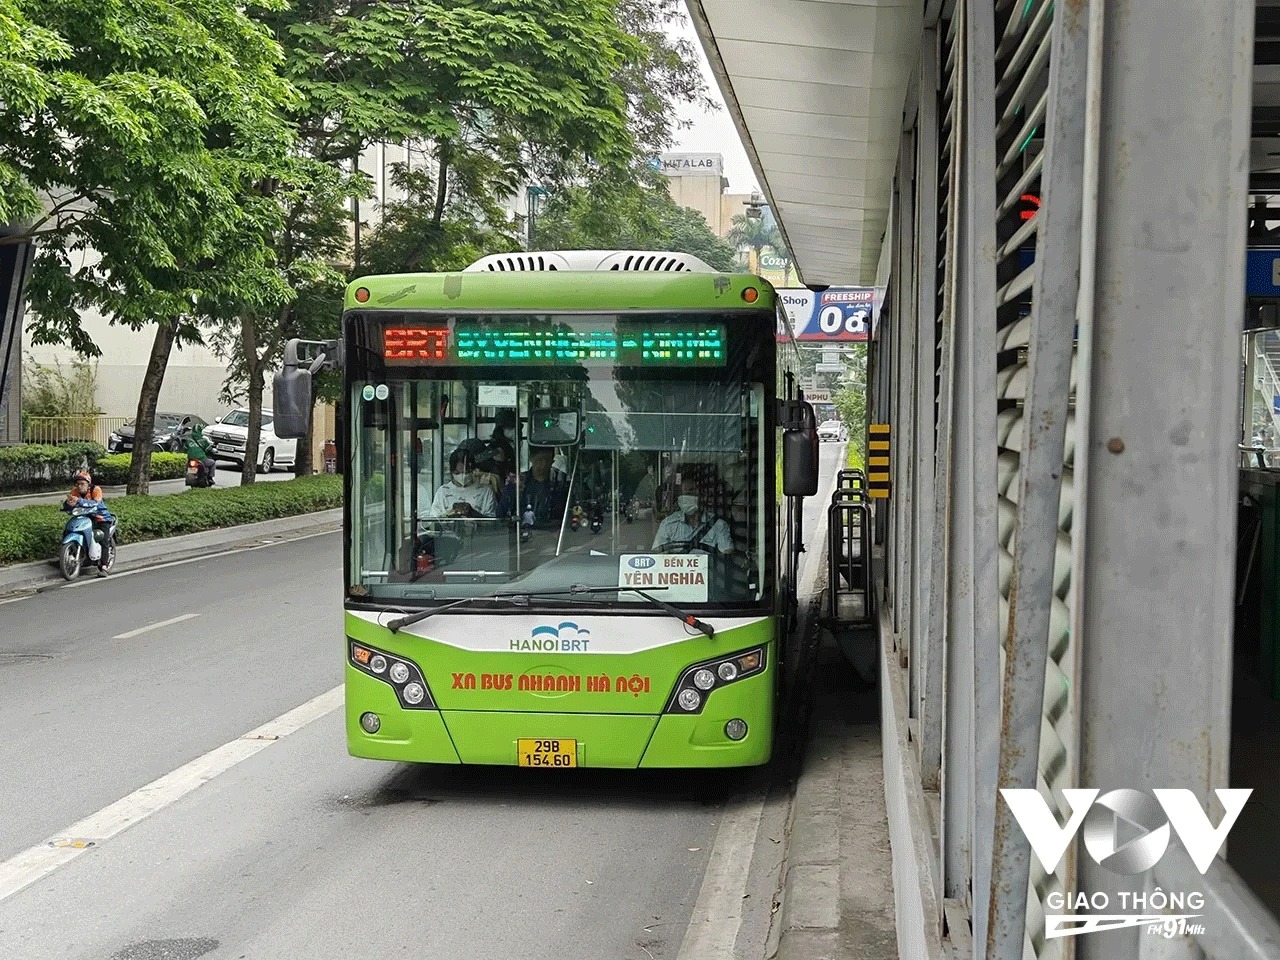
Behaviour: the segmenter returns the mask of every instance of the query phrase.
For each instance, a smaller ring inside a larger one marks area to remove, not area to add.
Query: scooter
[[[213,486],[213,481],[209,474],[208,467],[204,461],[196,458],[189,458],[185,479],[185,486],[201,488]]]
[[[98,565],[89,556],[90,538],[101,545],[101,569],[105,572],[110,572],[114,565],[116,554],[115,536],[117,521],[100,502],[81,499],[71,511],[71,515],[65,526],[59,555],[59,570],[67,581],[75,581],[84,567]]]

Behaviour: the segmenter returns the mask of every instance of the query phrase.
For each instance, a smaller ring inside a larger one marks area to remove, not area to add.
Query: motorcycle
[[[117,521],[99,501],[80,500],[72,510],[65,526],[59,556],[59,570],[67,581],[74,581],[85,566],[94,566],[98,563],[89,558],[90,537],[101,545],[101,569],[107,573],[113,568],[116,554],[115,536]]]
[[[201,488],[213,486],[213,482],[206,464],[203,460],[195,458],[189,458],[185,479],[185,486]]]

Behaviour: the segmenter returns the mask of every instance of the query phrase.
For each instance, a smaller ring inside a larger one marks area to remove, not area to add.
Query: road
[[[8,960],[301,960],[305,958],[461,960],[712,960],[763,957],[784,842],[788,792],[770,769],[727,775],[585,771],[538,776],[512,769],[411,767],[356,760],[346,755],[341,713],[340,536],[326,533],[306,540],[74,584],[0,605],[0,730],[0,917],[0,956]],[[824,444],[820,504],[845,447]],[[813,563],[820,510],[805,524]]]
[[[0,498],[0,510],[36,505],[57,505],[66,493],[50,493]],[[241,485],[241,472],[237,466],[228,462],[219,462],[215,476],[217,488],[237,486]],[[185,479],[154,481],[149,485],[149,492],[152,496],[180,493],[186,490]],[[277,470],[269,474],[257,474],[255,482],[270,482],[290,480],[294,476],[291,469],[283,471]],[[103,487],[104,499],[125,495],[126,490],[124,486]]]

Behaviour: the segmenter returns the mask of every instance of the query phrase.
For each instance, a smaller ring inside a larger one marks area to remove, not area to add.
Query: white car
[[[204,436],[213,444],[212,455],[215,460],[226,460],[243,466],[246,447],[249,418],[248,408],[238,408],[219,418],[205,430]],[[292,466],[296,459],[297,441],[293,439],[282,439],[275,434],[271,410],[263,410],[262,425],[257,454],[257,468],[259,473],[268,473],[276,466]]]
[[[820,441],[838,441],[842,442],[848,439],[847,432],[841,421],[833,419],[823,422],[818,428],[818,434]]]

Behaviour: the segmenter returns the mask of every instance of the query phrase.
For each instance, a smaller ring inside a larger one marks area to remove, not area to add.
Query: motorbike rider
[[[216,463],[211,454],[212,445],[208,439],[203,436],[203,425],[197,424],[193,428],[188,442],[187,455],[189,459],[195,459],[200,461],[206,469],[210,485],[215,484]]]
[[[73,479],[73,486],[63,504],[62,509],[68,512],[74,509],[85,501],[95,502],[105,510],[105,503],[102,489],[94,483],[92,476],[86,469],[76,473]],[[98,565],[100,575],[104,575],[106,571],[103,566],[107,555],[95,538],[89,538],[89,558]]]

